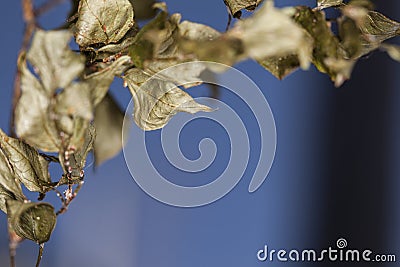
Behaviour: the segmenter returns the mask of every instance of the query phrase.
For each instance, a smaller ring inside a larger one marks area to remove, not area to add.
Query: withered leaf
[[[181,14],[175,14],[168,16],[165,5],[160,5],[161,11],[155,19],[142,28],[135,38],[135,44],[131,46],[129,53],[136,67],[143,69],[145,73],[151,76],[164,70],[183,62],[196,60],[196,56],[190,51],[186,50],[182,47],[182,43],[186,44],[191,41],[195,41],[197,46],[202,42],[210,41],[220,36],[219,32],[207,26],[201,24],[185,21],[180,23]],[[199,64],[193,64],[190,69],[186,69],[182,68],[180,72],[175,71],[172,75],[167,71],[163,71],[163,79],[182,84],[186,80],[191,80],[192,75],[198,76],[205,68]],[[188,87],[196,84],[186,84],[183,86]],[[196,71],[194,68],[195,66],[199,68]]]
[[[390,19],[378,12],[374,11],[369,11],[368,14],[364,20],[359,26],[363,34],[373,35],[372,36],[377,39],[377,41],[381,42],[385,40],[396,36],[400,34],[400,23],[396,21]]]
[[[61,93],[56,96],[56,103],[54,110],[57,114],[66,115],[72,117],[80,117],[85,119],[89,121],[93,119],[93,111],[94,109],[92,101],[92,89],[89,84],[85,83],[79,83],[77,82],[64,89]],[[71,133],[68,130],[67,133]]]
[[[363,37],[355,22],[355,21],[346,17],[342,17],[338,19],[339,31],[340,44],[344,51],[345,57],[348,59],[352,59],[359,58],[362,54],[362,41]]]
[[[43,202],[39,203],[26,203],[19,201],[11,200],[7,200],[7,213],[9,221],[10,226],[17,235],[23,238],[31,240],[39,244],[41,244],[48,241],[55,226],[57,218],[52,205],[48,203]]]
[[[94,107],[98,105],[102,100],[105,96],[113,80],[116,75],[120,75],[132,64],[130,56],[122,56],[110,64],[104,64],[104,68],[99,71],[92,74],[86,77],[83,81],[85,83],[89,86],[91,93],[91,101]]]
[[[346,60],[346,54],[337,37],[332,32],[326,21],[324,11],[313,10],[307,7],[297,7],[297,11],[294,17],[295,21],[305,29],[313,39],[313,54],[312,61],[319,71],[327,73],[335,83],[336,86],[340,86],[349,76],[354,63],[352,60]]]
[[[21,55],[18,62],[18,67],[21,74],[21,86],[22,94],[16,106],[14,121],[17,135],[25,140],[32,145],[39,148],[44,151],[57,152],[60,146],[58,132],[54,123],[49,117],[49,110],[50,100],[47,93],[41,84],[31,72],[27,68],[24,55]]]
[[[386,40],[394,37],[400,35],[400,23],[390,19],[378,12],[373,11],[369,11],[367,16],[363,19],[361,23],[358,25],[366,40],[363,44],[364,48],[364,54],[375,49],[379,47],[380,43]]]
[[[361,55],[364,55],[378,48],[382,42],[386,40],[394,37],[400,35],[400,23],[396,21],[390,19],[378,12],[368,10],[368,8],[362,5],[357,5],[359,4],[352,1],[348,5],[342,8],[342,11],[344,15],[352,19],[357,25],[361,33],[360,41],[362,46]]]
[[[134,119],[137,125],[144,130],[153,130],[161,128],[166,125],[169,120],[178,112],[182,112],[195,113],[201,111],[212,111],[212,109],[206,106],[199,104],[188,94],[179,88],[173,83],[155,78],[151,78],[139,69],[131,69],[125,74],[124,79],[127,83],[133,97],[134,105]]]
[[[51,187],[51,181],[48,169],[48,161],[39,154],[36,149],[18,139],[12,138],[8,136],[0,129],[0,144],[2,149],[20,182],[26,186],[28,190],[44,193]]]
[[[381,48],[385,50],[391,58],[395,60],[400,62],[400,46],[391,44],[383,44],[382,43]]]
[[[234,28],[227,32],[227,35],[239,39],[243,42],[245,53],[247,56],[258,60],[262,60],[268,57],[282,57],[294,54],[298,55],[300,65],[304,68],[308,68],[311,57],[312,48],[311,46],[312,42],[302,28],[292,20],[292,16],[296,10],[292,9],[278,9],[274,7],[272,1],[266,1],[266,3],[259,9],[252,16],[237,23]]]
[[[241,16],[241,12],[239,12],[243,9],[246,9],[250,11],[254,10],[263,0],[224,0],[224,2],[227,6],[232,16],[236,18],[240,18]]]
[[[132,58],[134,65],[140,68],[144,68],[144,65],[147,60],[151,60],[158,57],[160,54],[164,54],[164,57],[173,54],[176,49],[176,43],[174,40],[178,32],[177,25],[180,20],[180,14],[175,14],[169,17],[165,5],[160,5],[161,10],[154,19],[145,25],[138,33],[135,37],[132,45],[129,50],[129,56]]]
[[[95,44],[106,44],[118,42],[135,24],[134,17],[134,12],[131,4],[129,0],[109,0],[100,2],[97,0],[81,0],[79,4],[78,11],[79,16],[75,26],[76,27],[75,34],[76,41],[80,46],[85,47]]]
[[[260,61],[258,61],[261,65],[273,74],[276,78],[281,79],[282,79],[300,67],[300,64],[297,55],[288,55],[290,56],[280,57],[270,57]]]
[[[72,178],[82,178],[82,174],[81,172],[85,166],[86,164],[86,160],[88,153],[93,149],[95,138],[96,140],[96,132],[97,132],[93,124],[91,124],[93,123],[89,124],[82,136],[82,143],[83,143],[80,147],[80,149],[74,152],[71,156]]]
[[[72,84],[56,96],[56,105],[54,110],[58,114],[68,116],[59,122],[59,128],[70,135],[73,135],[70,146],[79,147],[77,144],[82,142],[84,134],[89,123],[94,117],[94,110],[96,105],[103,99],[116,75],[120,75],[127,67],[131,63],[129,56],[122,56],[114,62],[110,64],[103,64],[104,68],[86,77],[80,81]],[[80,134],[76,135],[76,130],[80,128]],[[80,142],[74,142],[74,139],[81,140]],[[74,127],[74,120],[77,120]],[[83,121],[78,118],[84,119]],[[77,123],[80,126],[76,126]]]
[[[122,135],[124,119],[124,112],[123,112],[110,94],[107,94],[95,109],[95,117],[94,124],[97,131],[96,138],[94,142],[94,151],[95,161],[96,165],[99,165],[118,154],[121,150],[123,145]]]
[[[192,40],[205,41],[209,41],[213,40],[217,38],[221,35],[221,33],[214,29],[206,25],[198,23],[196,23],[188,21],[183,21],[178,25],[180,33],[180,36],[186,39]]]
[[[135,14],[135,19],[141,20],[146,19],[148,19],[153,18],[156,12],[153,6],[155,2],[155,0],[130,0],[131,3],[133,7]]]
[[[330,8],[328,7],[338,6],[342,4],[343,4],[343,0],[317,0],[317,5],[319,9]]]
[[[23,201],[25,198],[22,191],[19,180],[16,177],[12,169],[11,165],[10,165],[6,156],[0,148],[0,208],[3,212],[7,213],[6,208],[6,201],[9,199]]]
[[[76,138],[80,137],[80,140],[75,140],[75,144],[78,141],[80,142],[79,149],[73,149],[68,151],[68,158],[69,159],[65,158],[65,154],[59,154],[59,159],[61,164],[64,168],[66,166],[65,161],[68,160],[68,169],[64,169],[64,174],[65,173],[69,173],[69,178],[65,175],[59,180],[58,185],[78,183],[83,180],[84,176],[84,172],[83,170],[86,164],[86,159],[89,152],[93,149],[94,141],[96,138],[96,129],[92,123],[82,126],[78,124],[77,125],[75,128],[77,132],[73,135],[77,137]],[[88,123],[82,119],[80,123]],[[77,120],[78,123],[80,120]]]
[[[51,96],[58,88],[64,88],[70,84],[75,78],[81,74],[84,68],[84,64],[85,60],[83,56],[73,52],[68,48],[68,43],[73,35],[68,31],[45,31],[40,29],[35,32],[31,47],[28,52],[26,58],[37,70],[40,77],[41,83],[47,94]]]

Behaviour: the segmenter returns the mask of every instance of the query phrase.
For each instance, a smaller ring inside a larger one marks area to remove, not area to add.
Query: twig
[[[72,185],[68,185],[68,189],[64,192],[65,198],[59,211],[55,212],[57,216],[67,211],[69,205],[77,195],[84,183],[84,181],[80,181],[76,187],[75,190],[73,190]]]
[[[25,29],[23,37],[22,46],[21,44],[20,54],[26,51],[29,45],[31,37],[36,27],[36,21],[33,6],[32,0],[21,0],[22,5],[23,17],[25,24]],[[15,136],[15,127],[14,123],[15,111],[16,106],[21,95],[21,73],[17,67],[17,71],[15,76],[14,85],[14,92],[12,104],[11,120],[10,124],[11,132],[12,136]]]
[[[21,0],[23,14],[23,18],[25,23],[25,27],[22,44],[20,50],[20,54],[25,52],[29,45],[31,37],[36,27],[36,22],[34,13],[32,0]],[[12,102],[12,106],[10,128],[11,134],[15,137],[15,126],[14,124],[15,108],[21,95],[21,74],[17,65],[17,69],[14,82],[14,93]],[[16,249],[18,245],[22,240],[21,238],[14,233],[10,232],[9,235],[9,244],[10,266],[15,267],[15,261]]]
[[[61,191],[60,193],[57,189],[53,188],[51,189],[56,192],[56,196],[60,199],[63,204],[65,203],[65,200],[61,193]]]
[[[232,16],[228,11],[228,18],[227,25],[225,31],[228,31],[230,27],[232,20]]]
[[[40,265],[40,264],[43,254],[44,247],[44,243],[40,243],[42,244],[39,244],[39,250],[37,259],[36,263],[36,267],[39,267]]]
[[[10,267],[15,267],[16,265],[15,258],[16,254],[16,250],[19,244],[23,239],[13,232],[9,225],[9,249],[10,263]]]
[[[10,260],[10,267],[15,267],[16,265],[15,261],[16,251],[16,247],[12,247],[10,244],[9,248]]]
[[[43,157],[49,162],[54,162],[58,163],[60,162],[58,157],[50,155],[48,155],[44,153],[38,153]]]
[[[15,265],[16,267],[15,262],[16,248],[11,248],[11,245],[10,247],[10,267],[15,267]]]
[[[33,10],[33,5],[31,0],[22,0],[23,18],[25,22],[25,28],[22,45],[20,51],[21,54],[27,49],[30,40],[34,30],[36,26],[35,16]],[[12,104],[11,123],[10,127],[11,132],[15,137],[14,118],[15,108],[21,94],[21,72],[17,69],[14,82],[14,94]],[[10,237],[9,244],[10,266],[15,267],[15,258],[16,250],[17,246],[20,241],[17,236],[10,232],[9,239]]]
[[[34,10],[34,14],[37,18],[38,17],[45,13],[54,8],[60,4],[66,1],[64,0],[50,0],[40,6]]]

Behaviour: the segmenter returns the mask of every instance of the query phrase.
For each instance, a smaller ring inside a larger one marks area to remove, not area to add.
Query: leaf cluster
[[[15,107],[14,122],[17,138],[10,137],[0,130],[0,209],[7,214],[10,234],[16,240],[29,239],[41,244],[48,241],[56,223],[57,215],[63,213],[74,198],[83,182],[87,155],[92,151],[97,165],[115,156],[123,147],[122,131],[125,115],[108,91],[115,77],[121,78],[131,93],[134,103],[133,118],[138,127],[144,130],[162,129],[177,112],[211,112],[210,108],[195,101],[184,89],[199,85],[200,76],[206,69],[205,60],[231,65],[250,58],[255,60],[280,80],[299,68],[306,69],[313,63],[320,72],[328,74],[337,87],[351,77],[352,69],[360,58],[377,49],[385,51],[395,60],[400,61],[400,47],[383,42],[400,34],[400,24],[373,10],[373,3],[367,0],[353,0],[347,3],[340,0],[318,0],[315,9],[303,6],[280,8],[274,7],[273,1],[267,0],[249,18],[241,19],[241,10],[255,10],[263,0],[224,0],[230,14],[238,20],[233,27],[225,32],[220,32],[206,25],[188,21],[181,21],[181,14],[170,14],[165,3],[155,3],[151,0],[142,1],[134,0],[73,0],[69,29],[46,31],[36,28],[29,50],[20,54],[18,61],[18,70],[21,75],[21,95]],[[56,191],[62,202],[61,209],[57,213],[52,205],[41,201],[49,191]],[[56,180],[49,172],[49,162],[59,163],[63,174]],[[40,202],[32,202],[23,194],[22,185],[29,191],[38,192]],[[341,14],[332,20],[326,20],[325,8],[335,8]],[[172,72],[168,68],[185,62],[197,62],[191,65],[181,65]],[[79,47],[79,52],[73,51],[69,45],[72,39]],[[149,19],[148,23],[140,28],[136,22],[140,19]],[[67,187],[63,195],[57,191],[60,186]],[[338,26],[338,34],[332,31],[333,23]],[[214,71],[225,71],[223,67]]]

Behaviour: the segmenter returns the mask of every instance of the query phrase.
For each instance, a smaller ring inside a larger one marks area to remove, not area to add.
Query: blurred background
[[[87,167],[85,185],[66,213],[58,218],[57,226],[45,249],[42,266],[153,267],[252,266],[364,266],[364,263],[259,262],[255,254],[266,245],[271,249],[323,249],[336,246],[336,239],[345,238],[350,249],[370,249],[375,253],[400,255],[400,215],[398,191],[400,184],[400,65],[381,52],[374,52],[356,65],[352,78],[340,88],[334,88],[328,77],[319,73],[313,68],[306,72],[298,71],[280,82],[253,61],[245,61],[235,66],[246,74],[260,87],[269,103],[275,118],[277,133],[277,149],[274,163],[266,181],[255,193],[249,194],[247,190],[259,156],[259,133],[249,107],[223,89],[220,94],[220,99],[239,111],[248,129],[252,149],[248,168],[239,184],[226,196],[212,204],[196,208],[177,208],[160,203],[143,192],[132,179],[121,154],[98,168]],[[20,1],[3,1],[0,19],[1,38],[0,91],[0,127],[8,132],[14,76],[18,51],[22,42],[23,25]],[[218,155],[212,168],[204,171],[204,178],[197,177],[195,181],[179,173],[171,172],[172,181],[195,185],[208,183],[223,170],[229,156],[226,132],[217,124],[209,126],[209,121],[195,121],[185,127],[180,140],[185,155],[193,160],[199,156],[198,143],[204,136],[214,139],[218,148]],[[222,0],[185,1],[167,0],[169,11],[182,13],[183,19],[204,23],[224,32],[227,21],[227,11]],[[39,22],[46,30],[62,24],[71,9],[67,1],[42,17]],[[26,240],[17,251],[17,266],[33,266],[36,259],[37,245]],[[8,266],[8,239],[5,214],[0,213],[0,266]],[[400,1],[376,1],[377,10],[400,22]],[[167,164],[157,140],[160,132],[153,132],[149,138],[154,139],[149,149],[152,158],[163,169]],[[122,80],[116,80],[110,89],[124,109],[129,103],[130,93],[122,87]],[[276,1],[278,6],[303,4],[313,6],[315,1]],[[191,96],[204,96],[210,93],[206,87],[189,89]],[[397,266],[397,263],[371,263],[367,266]],[[38,6],[46,1],[34,1]]]

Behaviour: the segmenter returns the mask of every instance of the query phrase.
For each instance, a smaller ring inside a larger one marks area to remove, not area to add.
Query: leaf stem
[[[10,267],[16,267],[16,263],[15,259],[16,255],[16,250],[20,242],[22,242],[23,239],[17,235],[11,229],[9,225],[9,249],[10,263]]]
[[[82,187],[84,183],[84,181],[80,181],[76,187],[75,186],[75,190],[73,189],[72,184],[70,184],[68,185],[68,189],[64,192],[65,198],[59,196],[62,201],[62,206],[59,211],[55,212],[57,216],[67,211],[69,205],[75,198]],[[56,190],[54,190],[58,192],[58,196],[60,193]]]
[[[40,265],[41,260],[43,255],[44,247],[44,243],[40,243],[42,244],[39,244],[39,250],[37,259],[36,263],[36,267],[39,267]]]

